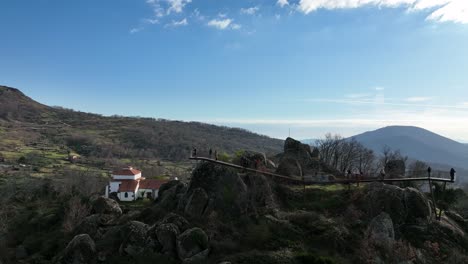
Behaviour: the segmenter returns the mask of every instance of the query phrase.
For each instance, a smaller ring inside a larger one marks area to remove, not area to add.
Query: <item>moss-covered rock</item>
[[[184,262],[188,263],[205,259],[208,255],[210,250],[209,247],[209,240],[207,235],[202,229],[198,228],[193,228],[187,230],[183,233],[177,238],[177,247],[178,257]]]

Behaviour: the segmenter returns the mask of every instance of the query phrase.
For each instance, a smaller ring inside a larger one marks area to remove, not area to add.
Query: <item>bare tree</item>
[[[84,219],[91,211],[91,207],[86,203],[82,202],[81,198],[78,196],[73,196],[68,202],[67,207],[65,211],[65,215],[63,223],[63,228],[65,232],[72,232]]]

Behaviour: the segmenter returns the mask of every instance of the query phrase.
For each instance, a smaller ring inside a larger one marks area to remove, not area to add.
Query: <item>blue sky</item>
[[[298,138],[317,138],[329,131],[347,136],[388,125],[417,125],[468,143],[468,1],[462,0],[245,0],[102,0],[98,1],[28,0],[1,0],[0,7],[0,84],[16,87],[42,103],[109,115],[143,116],[181,120],[192,120],[245,128],[283,139],[291,128],[291,135]]]

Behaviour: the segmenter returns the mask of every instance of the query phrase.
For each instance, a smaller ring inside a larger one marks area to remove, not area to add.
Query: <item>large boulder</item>
[[[187,191],[179,203],[179,211],[186,212],[188,217],[198,216],[201,214],[208,215],[215,211],[225,216],[232,216],[237,217],[249,211],[251,208],[248,198],[248,188],[241,178],[235,170],[211,163],[201,163],[193,172],[191,181]],[[203,205],[206,208],[202,209]]]
[[[301,142],[288,137],[285,142],[284,147],[284,153],[280,155],[280,161],[278,165],[276,172],[283,175],[292,176],[301,176],[301,174],[314,174],[320,170],[320,164],[318,158],[317,159],[318,154],[316,150],[314,154],[311,150],[310,145],[300,143]]]
[[[98,252],[98,260],[102,262],[106,261],[108,257],[116,255],[119,251],[122,244],[122,226],[112,226],[99,231],[103,233],[100,238],[96,242],[96,248]]]
[[[177,247],[178,257],[185,263],[189,263],[202,260],[208,256],[209,252],[209,240],[207,235],[202,229],[198,228],[194,228],[187,230],[183,233],[177,238]]]
[[[102,197],[100,197],[93,203],[92,210],[95,214],[102,214],[121,215],[122,211],[117,201],[108,198]]]
[[[174,224],[163,224],[158,226],[157,226],[153,232],[154,232],[156,236],[158,241],[162,248],[162,253],[174,257],[176,256],[176,241],[177,237],[180,233],[178,227]]]
[[[85,234],[81,234],[74,237],[69,243],[66,248],[60,261],[60,263],[65,264],[91,264],[96,262],[96,248],[95,244],[93,240],[89,235]]]
[[[84,219],[78,225],[74,230],[75,235],[76,234],[86,234],[90,235],[93,239],[95,239],[99,238],[100,234],[99,235],[99,230],[101,227],[108,226],[115,224],[117,220],[117,216],[116,215],[104,214],[94,214],[89,216],[88,216]]]
[[[418,190],[414,188],[404,188],[404,198],[408,215],[406,219],[406,223],[420,223],[421,221],[426,222],[430,222],[433,215],[432,208],[430,203],[426,196]]]
[[[407,188],[403,189],[396,186],[379,183],[372,183],[367,186],[365,190],[364,202],[367,212],[370,217],[374,217],[384,212],[390,216],[395,225],[408,224],[427,224],[431,221],[433,214],[429,201],[421,192],[413,188]]]
[[[256,211],[262,214],[265,214],[274,209],[278,207],[274,196],[271,184],[267,177],[264,175],[258,175],[249,174],[243,177],[244,182],[248,188],[248,198],[254,206]]]
[[[177,226],[180,232],[183,232],[188,229],[190,225],[187,220],[183,217],[177,214],[173,213],[168,213],[164,218],[159,224],[173,224]]]
[[[192,217],[200,217],[203,215],[207,205],[209,197],[208,196],[204,189],[200,188],[196,188],[192,193],[190,197],[189,198],[184,211],[187,216]]]
[[[392,219],[387,213],[383,212],[372,219],[366,233],[367,239],[371,241],[373,244],[382,248],[389,249],[391,248],[395,240],[395,233]]]
[[[234,159],[234,163],[241,166],[255,169],[260,165],[267,165],[268,161],[265,154],[251,151],[243,151],[241,154]]]
[[[181,198],[185,193],[187,189],[187,185],[179,181],[170,181],[169,183],[163,184],[159,190],[158,194],[157,205],[162,208],[166,210],[171,211],[177,209],[178,203]]]
[[[293,158],[283,157],[280,162],[276,171],[276,173],[287,176],[302,176],[303,174],[303,169],[301,165],[297,160]]]
[[[311,145],[303,144],[301,142],[296,140],[289,137],[285,140],[284,149],[284,154],[293,156],[299,161],[301,165],[306,165],[310,163],[311,161],[312,156],[312,152],[310,146]]]
[[[148,233],[149,227],[145,224],[141,222],[135,221],[131,221],[121,229],[121,235],[122,243],[119,250],[121,255],[127,255],[136,256],[141,253],[146,249],[152,245],[148,239]]]

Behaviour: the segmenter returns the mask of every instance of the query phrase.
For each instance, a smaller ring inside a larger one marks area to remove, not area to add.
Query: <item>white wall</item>
[[[121,192],[117,194],[117,195],[121,202],[122,201],[132,201],[136,200],[135,193],[133,192],[126,192],[128,195],[128,197],[125,197],[125,192]]]
[[[136,175],[112,175],[112,178],[116,180],[135,180],[141,178],[142,174],[140,173]]]
[[[120,182],[110,182],[110,193],[114,192],[118,192],[119,186],[122,183]]]

